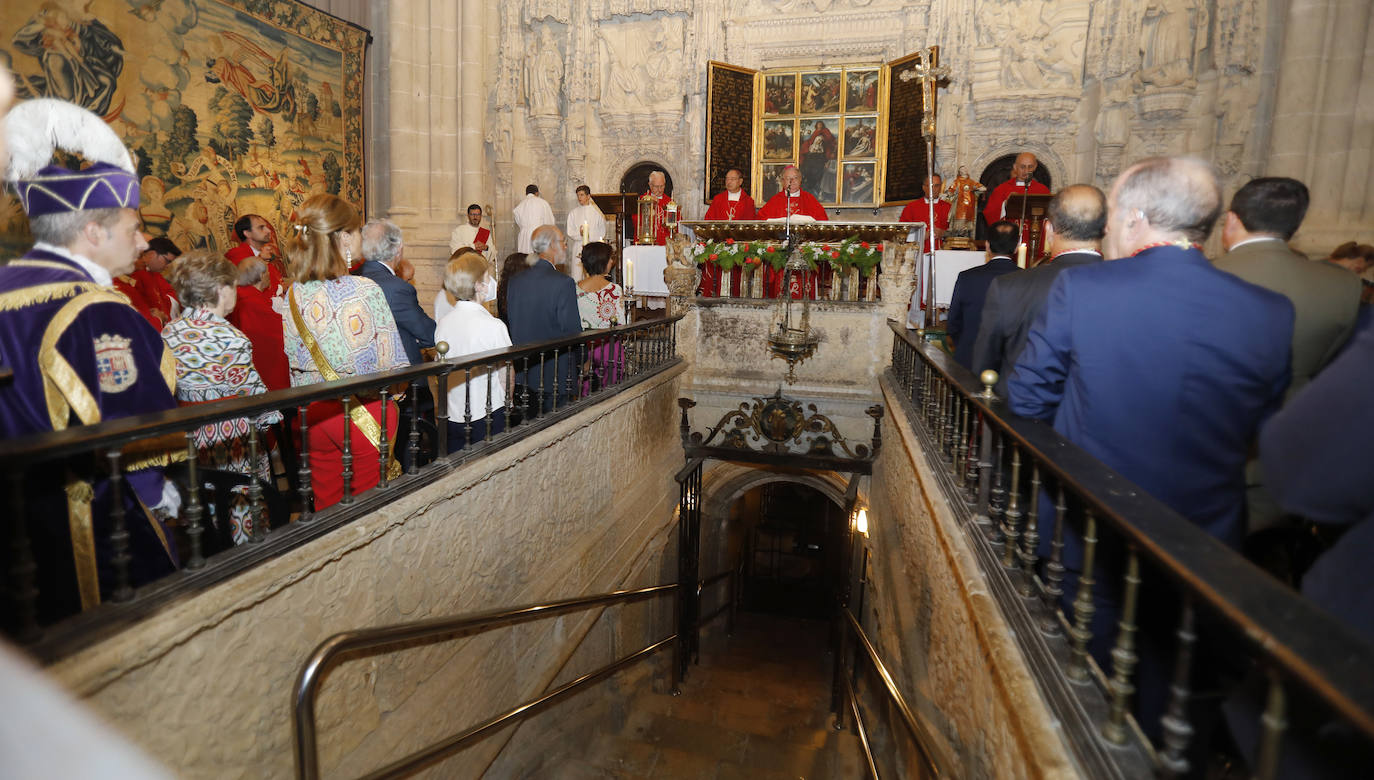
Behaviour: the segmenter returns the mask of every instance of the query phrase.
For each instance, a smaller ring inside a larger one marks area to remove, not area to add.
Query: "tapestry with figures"
[[[182,250],[207,248],[222,252],[235,244],[231,226],[240,213],[264,215],[280,233],[300,203],[313,194],[327,191],[346,198],[362,210],[364,203],[362,111],[366,30],[293,0],[7,0],[0,21],[0,59],[13,71],[20,98],[53,97],[72,101],[104,117],[137,156],[142,190],[141,214],[148,234],[169,236]],[[17,200],[7,193],[0,203],[0,250],[10,257],[26,250],[32,240]]]

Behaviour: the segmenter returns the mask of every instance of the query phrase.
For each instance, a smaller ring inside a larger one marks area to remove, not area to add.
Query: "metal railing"
[[[300,671],[292,697],[297,777],[309,780],[320,777],[315,705],[323,675],[341,654],[413,647],[414,643],[468,637],[487,630],[585,609],[630,603],[684,590],[679,582],[563,600],[345,632],[331,636],[316,647]],[[682,626],[683,613],[676,613],[678,624],[676,632],[495,716],[361,776],[367,780],[404,776],[454,753],[506,725],[529,716],[637,661],[643,660],[666,646],[673,650],[671,689],[674,695],[679,694],[680,670],[685,668],[688,660],[678,656],[688,649],[678,638],[695,632],[727,610],[732,631],[737,585],[731,584],[729,602],[689,626]],[[693,589],[698,595],[706,588],[727,579],[735,584],[738,569],[731,569],[699,581]]]
[[[1190,739],[1209,724],[1194,719],[1203,697],[1193,689],[1199,680],[1222,689],[1205,691],[1213,700],[1238,694],[1249,682],[1256,685],[1264,703],[1242,713],[1259,734],[1252,760],[1255,777],[1275,778],[1285,732],[1340,721],[1367,747],[1374,738],[1374,649],[1356,634],[1204,531],[1039,422],[1016,417],[951,356],[890,321],[894,336],[892,366],[887,376],[920,440],[940,488],[957,515],[1042,692],[1062,724],[1071,750],[1089,777],[1180,777],[1198,769]],[[1064,552],[1066,527],[1082,528],[1082,566],[1076,589]],[[1094,629],[1094,612],[1110,601],[1120,606],[1113,635]],[[1041,558],[1041,506],[1053,508],[1049,555]],[[1158,719],[1137,720],[1140,695],[1156,697]],[[1151,661],[1158,689],[1140,685],[1141,665]],[[1227,667],[1244,680],[1219,686],[1215,671]],[[1098,664],[1092,648],[1109,648],[1110,663]],[[1316,706],[1316,711],[1289,707],[1295,699]],[[1200,708],[1220,724],[1219,707]],[[1161,614],[1173,619],[1164,629]],[[1210,660],[1224,654],[1224,665]]]
[[[835,673],[857,731],[871,777],[880,778],[876,757],[870,738],[870,731],[866,728],[856,688],[861,669],[859,661],[863,660],[881,682],[879,689],[898,716],[898,720],[914,742],[926,773],[933,777],[953,776],[954,760],[940,747],[943,743],[936,739],[910,706],[876,649],[851,611],[841,608],[839,645],[837,651]],[[834,709],[836,717],[836,730],[844,728],[845,708],[842,704]],[[852,638],[852,643],[845,638]]]
[[[173,600],[213,585],[315,538],[437,480],[469,460],[510,445],[592,404],[675,366],[677,316],[346,379],[213,402],[8,440],[0,458],[7,479],[0,529],[8,551],[0,601],[5,632],[39,658],[53,660],[120,630]],[[311,409],[322,402],[336,402],[345,420],[358,399],[379,402],[380,441],[374,449],[353,425],[341,425],[342,445],[329,453],[344,487],[338,503],[317,508],[318,462],[313,457]],[[242,417],[252,420],[275,410],[295,421],[276,425],[273,446],[256,422],[249,424],[245,447],[253,463],[261,454],[278,456],[269,478],[215,471],[197,462],[196,430]],[[134,501],[131,479],[155,472],[130,470],[152,463],[181,486],[182,511],[166,526],[144,517],[145,507]],[[206,493],[212,484],[223,491],[226,480],[244,495],[253,529],[248,541],[236,546],[222,539],[225,503]],[[83,495],[90,543],[79,552],[67,532],[68,516],[78,517],[72,497]],[[164,527],[178,556],[136,541],[140,522],[160,536]],[[86,586],[77,599],[80,560],[99,576],[98,590]],[[364,456],[375,459],[371,485],[357,479]],[[388,475],[388,453],[394,451],[405,467],[399,478]],[[491,398],[494,384],[481,377],[504,377],[504,398]],[[463,383],[461,408],[450,408],[449,390]],[[475,425],[497,419],[496,412],[508,423],[474,434]],[[403,386],[409,397],[395,406],[396,391]]]

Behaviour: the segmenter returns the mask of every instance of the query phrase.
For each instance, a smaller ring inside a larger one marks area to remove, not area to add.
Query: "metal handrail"
[[[944,751],[942,742],[938,741],[916,716],[857,619],[848,609],[842,609],[844,622],[851,630],[883,683],[883,690],[900,715],[900,719],[916,743],[918,750],[930,772],[937,777],[950,775],[955,764],[953,758]],[[857,710],[857,702],[850,687],[851,700]]]
[[[314,707],[323,673],[340,654],[474,633],[494,627],[518,623],[596,606],[625,603],[677,591],[679,586],[673,583],[556,601],[342,632],[328,638],[319,644],[302,667],[293,691],[293,711],[297,776],[303,778],[319,778],[318,748]],[[572,692],[654,652],[678,637],[674,634],[566,684],[543,696],[520,705],[497,717],[376,770],[365,777],[391,777],[422,767],[515,718],[531,714]]]
[[[889,319],[889,328],[982,414],[1023,447],[1049,472],[1089,503],[1101,519],[1106,518],[1131,545],[1157,562],[1164,573],[1210,610],[1232,625],[1259,653],[1320,698],[1367,736],[1374,737],[1374,675],[1369,668],[1370,644],[1357,634],[1194,524],[1053,430],[1048,424],[1011,415],[1002,400],[985,398],[972,373],[955,362],[950,354],[912,336],[898,323]]]
[[[71,427],[64,430],[26,435],[7,440],[4,452],[0,454],[0,464],[33,463],[171,433],[178,433],[228,418],[253,415],[374,390],[378,387],[481,367],[497,362],[510,362],[607,338],[660,328],[680,321],[684,315],[680,315],[601,330],[585,331],[577,335],[531,344],[465,355],[461,359],[441,360],[349,378],[278,390],[256,395],[231,398],[153,413],[115,419],[95,424]]]

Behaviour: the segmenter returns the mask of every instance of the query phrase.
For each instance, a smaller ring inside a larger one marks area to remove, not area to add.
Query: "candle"
[[[585,220],[580,227],[580,231],[582,242],[585,244],[589,242],[589,228],[588,224]]]
[[[1018,267],[1025,269],[1027,265],[1027,244],[1022,243],[1017,246],[1017,255],[1016,259]]]
[[[632,260],[627,259],[625,265],[625,280],[627,288],[630,290],[634,290],[634,269]]]

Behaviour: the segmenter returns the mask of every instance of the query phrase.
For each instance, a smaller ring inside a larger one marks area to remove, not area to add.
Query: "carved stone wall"
[[[1027,149],[1037,153],[1057,184],[1089,182],[1105,187],[1129,163],[1147,155],[1191,153],[1215,162],[1228,195],[1251,176],[1296,175],[1313,191],[1313,208],[1295,243],[1312,254],[1351,238],[1374,241],[1374,188],[1367,182],[1374,151],[1371,9],[1367,0],[705,0],[528,0],[497,5],[465,0],[458,4],[392,2],[385,51],[391,152],[384,208],[414,226],[432,267],[420,273],[422,290],[433,290],[447,246],[438,246],[443,224],[456,224],[469,201],[492,205],[497,245],[505,253],[514,244],[511,210],[528,182],[538,183],[560,218],[575,204],[573,189],[584,182],[595,191],[614,191],[626,168],[642,160],[657,161],[671,173],[687,218],[702,214],[705,65],[711,58],[754,68],[885,61],[936,43],[953,76],[941,93],[936,165],[947,173],[964,164],[975,172],[1000,155]],[[892,209],[841,209],[842,218],[895,217]]]

